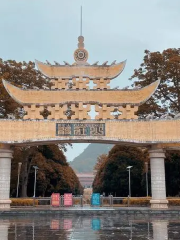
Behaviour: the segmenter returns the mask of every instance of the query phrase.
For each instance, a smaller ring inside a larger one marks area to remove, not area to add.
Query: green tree
[[[151,52],[145,49],[145,54],[144,59],[139,69],[135,69],[134,73],[130,79],[135,80],[132,86],[137,86],[144,87],[159,79],[160,80],[160,84],[157,90],[149,100],[139,108],[138,114],[143,118],[149,113],[155,113],[155,116],[160,116],[164,113],[168,113],[172,116],[180,112],[180,48],[171,48],[163,51],[162,53],[158,51],[156,52]]]
[[[165,166],[166,184],[166,188],[167,196],[180,196],[180,151],[175,150],[171,150],[166,152]]]
[[[106,164],[108,160],[108,158],[107,154],[105,158],[105,154],[98,156],[97,162],[95,166],[94,170],[97,171],[95,178],[93,182],[93,188],[94,192],[98,192],[103,193],[103,183],[105,171],[104,171]]]
[[[105,161],[106,163],[107,158],[107,154],[100,154],[102,155],[98,156],[96,164],[94,167],[94,170],[97,171],[101,168],[102,164],[104,164]]]
[[[35,165],[39,167],[37,174],[37,187],[36,196],[50,196],[54,192],[58,192],[62,194],[65,192],[71,192],[74,194],[82,194],[82,187],[76,175],[72,169],[67,162],[62,150],[56,145],[44,145],[42,146],[32,147],[27,151],[21,148],[16,148],[14,154],[14,158],[12,162],[12,169],[11,176],[12,174],[11,185],[11,195],[15,196],[16,192],[17,174],[17,170],[18,162],[22,160],[22,168],[20,176],[20,196],[24,197],[29,196],[33,196],[34,184],[34,171],[33,166]]]
[[[158,51],[156,52],[151,52],[145,49],[145,54],[144,59],[139,69],[135,69],[134,73],[130,79],[135,80],[132,86],[139,86],[144,87],[159,79],[160,80],[160,84],[157,90],[153,95],[146,103],[139,107],[138,115],[143,119],[146,115],[150,113],[154,113],[158,117],[165,113],[173,116],[180,112],[180,48],[170,48],[163,51],[162,53]],[[180,195],[180,173],[180,151],[172,151],[167,151],[166,156],[165,163],[166,181],[167,195],[171,196]]]
[[[3,79],[7,80],[12,83],[16,86],[26,89],[50,87],[50,82],[47,77],[43,76],[35,67],[35,63],[31,61],[27,63],[23,61],[24,62],[17,62],[14,60],[2,61],[4,60],[0,59],[0,118],[9,118],[9,116],[17,118],[22,118],[23,113],[22,108],[22,107],[11,98],[5,89],[2,82]]]
[[[147,159],[147,155],[140,148],[115,145],[109,153],[108,157],[103,163],[98,171],[93,184],[93,188],[95,192],[101,192],[101,193],[105,192],[106,194],[110,193],[117,196],[128,196],[128,182],[129,180],[128,175],[127,166],[133,166],[131,173],[131,182],[132,196],[145,196],[145,190],[142,186],[142,178],[144,167],[144,163]]]

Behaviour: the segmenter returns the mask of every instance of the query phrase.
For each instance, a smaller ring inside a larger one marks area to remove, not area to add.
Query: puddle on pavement
[[[114,240],[118,239],[123,240],[143,240],[147,239],[152,240],[165,240],[169,239],[174,240],[180,239],[180,220],[175,220],[155,219],[150,221],[138,220],[128,220],[128,218],[122,218],[117,215],[113,217],[101,216],[91,216],[93,217],[84,216],[60,217],[62,216],[52,217],[12,217],[8,219],[0,219],[0,240],[70,240],[68,239],[77,240]]]

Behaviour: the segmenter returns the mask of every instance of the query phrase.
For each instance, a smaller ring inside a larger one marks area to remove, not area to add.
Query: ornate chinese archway
[[[152,208],[167,208],[168,202],[166,196],[164,162],[166,148],[178,148],[180,145],[180,119],[150,119],[140,120],[136,114],[138,107],[149,99],[159,86],[159,80],[146,87],[141,89],[110,89],[109,82],[122,72],[125,66],[125,61],[117,64],[114,62],[109,65],[107,61],[100,65],[97,62],[91,65],[87,62],[88,58],[88,53],[84,46],[84,39],[82,35],[78,39],[78,48],[74,53],[75,62],[71,65],[65,61],[63,66],[56,62],[53,66],[49,62],[46,64],[36,61],[37,68],[45,75],[48,76],[52,84],[51,90],[24,90],[12,85],[7,81],[3,80],[4,87],[13,99],[21,105],[26,113],[23,120],[0,120],[0,129],[1,133],[0,138],[1,147],[0,152],[0,208],[10,207],[9,193],[10,185],[10,170],[12,154],[11,147],[15,145],[31,145],[66,142],[83,142],[106,143],[127,144],[142,147],[147,147],[150,153],[151,167],[152,196],[151,205]],[[92,105],[95,106],[96,115],[95,119],[91,119],[90,113]],[[46,120],[44,119],[43,112],[46,109],[49,113]],[[93,89],[89,89],[89,84],[91,80],[94,85]]]

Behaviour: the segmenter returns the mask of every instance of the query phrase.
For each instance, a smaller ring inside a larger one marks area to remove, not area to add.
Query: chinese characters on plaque
[[[59,136],[105,136],[105,123],[57,123],[56,126],[56,135]]]

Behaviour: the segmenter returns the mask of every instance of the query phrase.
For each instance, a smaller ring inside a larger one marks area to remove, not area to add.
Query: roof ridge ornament
[[[88,52],[85,48],[84,50],[84,38],[83,36],[79,36],[78,39],[78,49],[75,50],[74,54],[74,58],[76,62],[75,65],[90,65],[87,63],[88,57]]]
[[[81,8],[81,14],[80,29],[80,36],[78,38],[78,49],[75,50],[74,54],[74,58],[76,62],[72,65],[90,65],[87,63],[88,57],[88,51],[84,49],[84,37],[82,35],[82,5]]]
[[[82,35],[78,37],[78,43],[79,41],[78,45],[79,50],[80,49],[84,49],[84,37]]]

